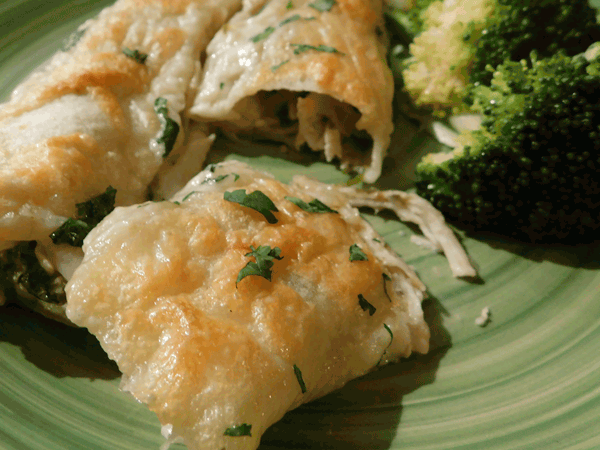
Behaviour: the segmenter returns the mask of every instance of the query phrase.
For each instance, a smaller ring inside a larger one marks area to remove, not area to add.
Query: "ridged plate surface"
[[[358,379],[340,390],[288,414],[265,434],[261,449],[366,449],[437,450],[599,449],[600,443],[600,252],[597,245],[578,249],[533,247],[506,243],[501,240],[464,238],[464,245],[480,271],[481,283],[453,279],[444,258],[411,242],[412,229],[388,216],[367,215],[384,237],[416,269],[429,289],[430,299],[423,305],[433,333],[431,352]],[[118,390],[119,373],[90,334],[39,318],[14,307],[0,307],[0,450],[147,450],[158,449],[163,441],[156,417],[132,398]],[[11,0],[0,3],[0,94],[4,99],[23,77],[60,47],[62,40],[84,20],[108,3],[78,0],[47,2],[36,0]],[[231,151],[255,166],[272,172],[285,182],[294,173],[304,173],[328,182],[344,182],[348,177],[327,164],[307,162],[304,156],[291,161],[269,156],[253,156],[254,149],[241,145],[233,148],[221,144],[212,158],[226,157]],[[435,145],[423,134],[415,137],[411,153],[392,154],[380,185],[387,188],[409,184],[399,173],[399,167],[411,167],[419,154]],[[487,305],[492,310],[492,322],[483,329],[473,322]]]

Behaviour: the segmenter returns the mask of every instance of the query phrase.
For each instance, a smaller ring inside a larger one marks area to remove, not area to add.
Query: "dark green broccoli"
[[[581,53],[594,42],[600,40],[600,28],[597,23],[595,10],[589,5],[588,0],[498,0],[498,7],[494,14],[487,19],[479,37],[476,42],[476,48],[472,65],[469,72],[471,82],[487,84],[491,81],[492,73],[485,68],[489,65],[495,67],[507,60],[518,61],[528,58],[531,51],[535,50],[539,57],[548,57],[563,49],[571,56]]]
[[[496,68],[490,87],[479,85],[472,89],[473,109],[484,115],[480,130],[459,135],[460,146],[449,153],[429,154],[417,167],[417,191],[445,214],[447,218],[473,231],[489,231],[527,241],[577,243],[597,239],[600,225],[600,72],[599,45],[594,44],[585,54],[571,57],[562,51],[547,59],[537,59],[533,54],[530,62],[506,62]]]
[[[485,68],[489,65],[495,67],[507,60],[519,61],[528,58],[531,51],[536,51],[542,57],[547,57],[562,49],[571,56],[582,52],[595,41],[600,40],[600,27],[597,23],[595,10],[589,5],[588,0],[473,0],[463,1],[437,0],[419,14],[423,21],[422,31],[415,38],[409,48],[411,56],[407,59],[402,73],[406,90],[417,105],[426,106],[439,110],[462,108],[462,103],[470,83],[490,84],[491,73]]]

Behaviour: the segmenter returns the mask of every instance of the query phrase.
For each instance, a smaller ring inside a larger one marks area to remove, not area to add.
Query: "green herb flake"
[[[329,12],[336,3],[336,0],[317,0],[314,2],[307,5],[321,12]]]
[[[316,46],[305,44],[290,44],[294,49],[293,54],[297,55],[310,50],[329,53],[337,53],[341,55],[345,54],[332,47],[323,44]]]
[[[368,302],[362,294],[358,294],[359,305],[363,311],[368,311],[370,316],[371,316],[376,312],[376,308],[369,302]]]
[[[49,235],[54,244],[67,244],[76,247],[82,247],[84,238],[89,234],[93,227],[93,226],[84,221],[76,219],[69,218],[57,229]]]
[[[200,192],[196,191],[192,191],[190,192],[184,196],[182,200],[181,201],[183,202],[187,200],[193,195]]]
[[[252,425],[244,423],[239,425],[235,425],[226,429],[224,433],[225,436],[237,437],[246,436],[251,436],[251,431]]]
[[[384,327],[389,334],[391,339],[389,344],[388,347],[392,344],[394,337],[393,333],[388,325],[384,323]]]
[[[377,366],[379,366],[384,357],[387,352],[387,351],[392,344],[394,337],[393,333],[391,329],[388,325],[384,323],[383,325],[386,331],[389,333],[390,337],[390,341],[389,343],[384,350],[382,355],[380,359],[377,364]]]
[[[294,367],[294,372],[300,386],[301,390],[302,393],[306,393],[307,389],[305,383],[303,379],[302,373],[298,366],[294,364],[293,369]]]
[[[122,51],[127,57],[134,59],[137,63],[141,64],[145,64],[146,60],[148,57],[148,55],[144,53],[139,52],[137,49],[132,50],[126,47],[124,47]]]
[[[267,38],[275,31],[274,27],[268,26],[263,32],[256,35],[250,39],[252,42],[256,43]]]
[[[223,83],[222,81],[220,84],[220,90],[224,90],[223,89],[225,85],[224,81]]]
[[[371,239],[375,242],[380,243],[381,243],[381,240],[380,240],[376,238]]]
[[[77,247],[82,247],[84,239],[91,230],[105,217],[114,209],[116,190],[110,185],[105,192],[85,202],[76,204],[78,217],[68,219],[56,230],[49,235],[54,244],[67,244]]]
[[[288,2],[286,6],[286,10],[287,9],[289,10],[294,8],[293,2],[291,0],[289,1]]]
[[[285,26],[285,25],[299,20],[308,21],[316,20],[316,17],[313,16],[304,18],[299,15],[300,14],[295,14],[295,15],[288,17],[290,18],[285,19],[279,23],[279,27]]]
[[[162,126],[161,136],[155,141],[160,144],[164,144],[165,150],[162,157],[167,157],[172,150],[176,141],[180,128],[178,123],[169,117],[168,113],[167,102],[165,98],[160,97],[155,100],[154,107],[155,111],[158,116]]]
[[[283,61],[280,63],[271,67],[271,71],[273,72],[277,71],[280,67],[288,63],[290,61],[289,59],[284,61]]]
[[[202,185],[212,182],[216,182],[215,183],[219,182],[228,177],[228,174],[223,174],[225,175],[221,175],[214,177],[216,178],[207,178],[200,183]]]
[[[383,289],[385,294],[390,302],[392,302],[392,300],[387,290],[387,281],[391,281],[391,277],[387,274],[385,273],[382,274],[383,282]]]
[[[274,264],[274,259],[279,260],[284,258],[280,256],[281,250],[279,247],[272,248],[269,246],[260,246],[256,249],[251,245],[251,251],[244,256],[249,256],[254,257],[256,262],[248,262],[246,266],[239,272],[236,282],[236,286],[243,279],[248,276],[261,276],[271,282],[272,271],[271,270]]]
[[[98,223],[114,209],[116,194],[116,189],[109,185],[105,191],[105,192],[85,202],[79,203],[76,205],[78,213],[81,219]]]
[[[285,25],[296,21],[301,19],[301,16],[298,14],[296,14],[280,22],[279,25],[280,27]]]
[[[224,200],[236,203],[255,210],[262,214],[266,219],[268,223],[273,224],[279,222],[272,212],[279,212],[275,205],[268,196],[267,196],[262,192],[258,190],[246,195],[245,189],[240,189],[238,190],[224,193]]]
[[[349,255],[349,260],[352,261],[368,261],[368,257],[367,256],[361,249],[357,244],[353,244],[349,249],[350,257]]]
[[[302,209],[308,212],[315,213],[338,213],[338,212],[330,208],[326,205],[317,199],[316,198],[311,201],[307,203],[300,199],[295,197],[287,196],[284,198],[286,199]]]
[[[217,183],[225,179],[230,175],[228,174],[222,174],[224,175],[219,175],[213,179],[215,183]]]

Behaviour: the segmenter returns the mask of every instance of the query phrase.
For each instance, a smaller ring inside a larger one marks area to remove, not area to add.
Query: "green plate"
[[[351,383],[344,388],[290,413],[266,432],[261,449],[396,449],[408,450],[471,449],[502,450],[535,449],[600,449],[600,253],[597,246],[578,249],[529,247],[492,240],[464,238],[464,245],[479,269],[482,282],[472,283],[452,278],[444,257],[411,243],[412,229],[388,216],[367,216],[390,243],[418,272],[431,294],[424,308],[433,333],[431,353],[389,366]],[[109,361],[95,339],[84,330],[72,329],[9,306],[0,308],[0,450],[62,450],[66,449],[127,450],[158,450],[162,442],[158,419],[132,398],[118,390],[120,374],[113,363]],[[55,51],[80,22],[98,12],[107,2],[76,0],[45,2],[37,0],[11,0],[0,3],[0,94],[4,99],[22,78]],[[301,155],[291,162],[270,156],[252,156],[252,148],[236,147],[236,157],[268,170],[285,182],[294,173],[304,173],[331,182],[344,182],[348,177],[334,168]],[[387,160],[381,186],[386,188],[410,185],[410,177],[400,177],[399,167],[410,168],[421,153],[435,145],[426,135],[415,135],[410,153],[394,154]],[[487,305],[492,311],[492,322],[483,329],[473,322]],[[223,144],[211,156],[218,159],[228,155]]]

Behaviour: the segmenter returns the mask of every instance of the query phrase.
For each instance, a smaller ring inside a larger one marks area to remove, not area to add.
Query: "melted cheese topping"
[[[58,225],[75,213],[75,205],[103,192],[109,184],[117,188],[117,204],[130,204],[144,200],[148,186],[163,164],[164,145],[155,141],[162,135],[161,123],[154,109],[155,99],[166,98],[170,118],[181,124],[180,115],[187,103],[193,80],[199,69],[200,54],[216,31],[241,5],[241,0],[216,1],[212,0],[162,1],[120,0],[80,27],[84,34],[71,49],[59,52],[15,89],[9,101],[0,107],[0,248],[10,247],[11,241],[44,239]],[[122,53],[125,47],[149,55],[143,65]],[[185,133],[180,133],[175,147],[181,146]],[[172,156],[182,152],[176,148]]]
[[[335,389],[380,365],[417,351],[427,352],[429,333],[420,305],[425,289],[410,269],[395,262],[398,258],[367,236],[372,230],[351,207],[337,203],[336,196],[324,193],[319,200],[338,209],[338,213],[308,213],[284,197],[289,196],[312,200],[302,189],[282,184],[266,174],[252,170],[242,163],[228,162],[199,174],[169,202],[151,203],[116,209],[87,236],[84,245],[85,258],[67,286],[69,320],[92,331],[123,372],[123,388],[148,405],[191,449],[256,449],[262,433],[288,410]],[[280,247],[282,260],[274,260],[271,280],[253,275],[236,282],[240,270],[253,260],[247,253],[260,246]],[[239,189],[264,192],[275,204],[277,223],[270,225],[259,211],[223,199],[225,192]],[[252,436],[232,437],[223,435],[227,428],[245,423],[252,425]],[[367,256],[368,261],[349,261],[349,247],[357,243]],[[293,367],[299,368],[308,392],[303,393]],[[361,295],[376,309],[373,314],[358,300]]]
[[[363,178],[371,183],[379,177],[383,156],[389,144],[389,137],[393,129],[392,114],[393,77],[387,65],[384,38],[379,36],[384,28],[381,1],[338,0],[329,11],[320,11],[310,6],[311,0],[293,2],[293,8],[289,9],[286,1],[270,2],[257,11],[256,5],[248,5],[231,19],[216,35],[207,48],[207,60],[201,85],[190,114],[200,120],[225,122],[238,128],[282,132],[272,112],[265,108],[265,96],[272,91],[293,91],[297,97],[288,106],[293,110],[298,95],[303,92],[318,94],[342,104],[351,114],[355,109],[360,113],[347,124],[353,130],[364,130],[373,140],[372,148],[362,148],[362,155],[347,147],[341,155],[342,162],[367,167]],[[335,116],[319,114],[318,120],[330,121],[330,125],[319,131],[319,124],[299,117],[301,130],[294,130],[298,138],[295,143],[298,147],[306,141],[315,150],[325,150],[329,159],[338,155],[339,150],[328,150],[336,144],[327,145],[310,140],[311,128],[316,128],[322,140],[327,130],[339,129],[344,137],[350,136],[344,128],[335,126]],[[310,45],[313,49],[298,49],[303,45]],[[342,139],[337,137],[337,147],[342,146]],[[314,50],[319,47],[329,49],[325,51]],[[320,100],[328,106],[332,102]],[[334,139],[330,132],[328,140]]]

